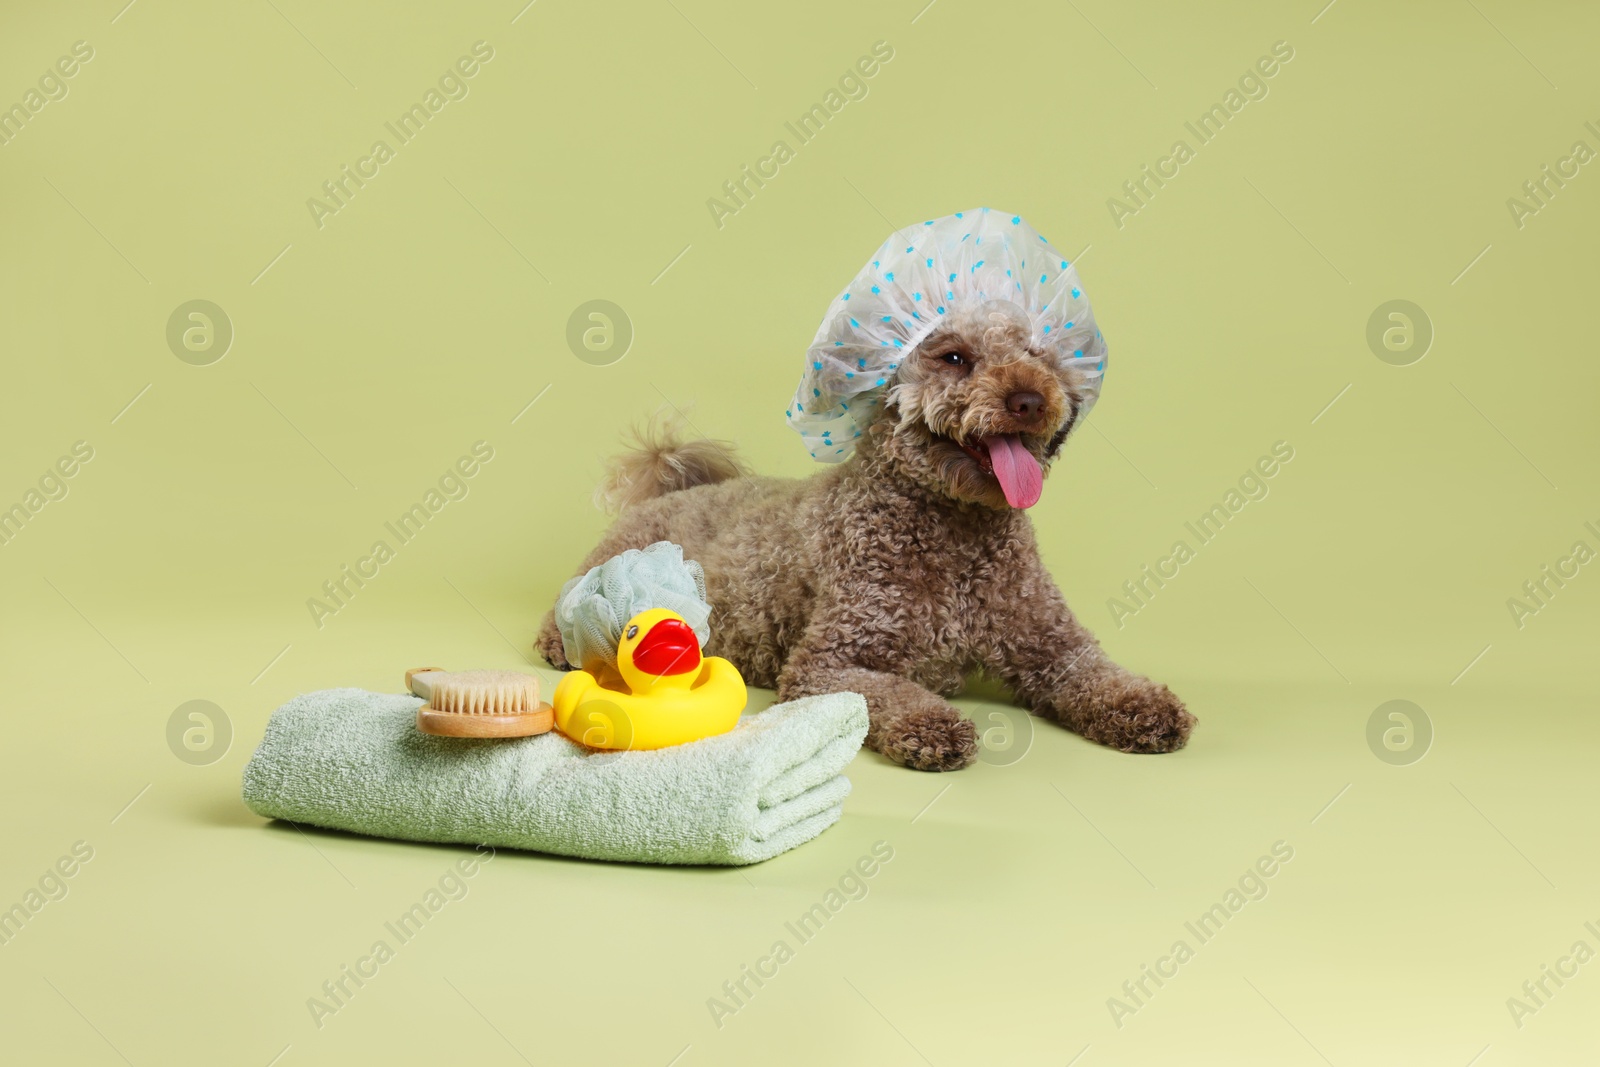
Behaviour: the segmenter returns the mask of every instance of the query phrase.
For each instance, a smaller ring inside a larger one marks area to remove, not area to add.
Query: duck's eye
[[[639,629],[637,625],[630,625],[625,632],[625,637],[628,639],[632,639],[636,637]]]
[[[966,365],[967,361],[966,357],[959,351],[952,351],[944,354],[939,358],[948,365],[957,366],[962,366]]]

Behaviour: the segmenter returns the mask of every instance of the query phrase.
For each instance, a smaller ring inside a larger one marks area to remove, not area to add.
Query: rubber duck
[[[748,699],[745,683],[735,666],[724,658],[702,656],[698,638],[684,619],[670,610],[655,608],[635,614],[625,626],[617,648],[617,667],[614,673],[595,664],[564,674],[553,695],[555,727],[566,736],[590,747],[615,750],[649,750],[680,744],[729,731],[736,725]]]

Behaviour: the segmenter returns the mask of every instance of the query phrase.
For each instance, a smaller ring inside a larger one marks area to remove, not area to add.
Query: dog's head
[[[993,509],[1027,508],[1039,499],[1045,474],[1070,432],[1096,402],[1104,371],[1107,350],[1073,265],[1018,215],[983,208],[930,220],[892,234],[831,304],[807,352],[806,368],[786,416],[818,462],[844,462],[860,444],[889,465],[893,475],[950,500]]]
[[[880,417],[870,426],[875,445],[897,471],[923,488],[963,502],[999,509],[1031,507],[1041,497],[1043,479],[1085,406],[1085,377],[1052,345],[1036,343],[1028,314],[1007,300],[992,300],[955,310],[902,361]]]

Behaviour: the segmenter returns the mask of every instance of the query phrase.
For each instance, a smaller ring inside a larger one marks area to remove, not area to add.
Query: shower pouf
[[[658,541],[641,550],[631,548],[565,583],[557,600],[555,614],[568,664],[593,672],[603,665],[616,669],[618,643],[629,618],[649,608],[662,608],[675,612],[687,623],[702,646],[709,640],[711,608],[706,599],[706,581],[699,563],[684,559],[682,547],[669,541]]]

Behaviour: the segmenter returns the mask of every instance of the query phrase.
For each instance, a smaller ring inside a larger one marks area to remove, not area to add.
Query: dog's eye
[[[948,365],[955,366],[963,366],[967,364],[967,359],[960,351],[952,351],[946,353],[939,358]]]

